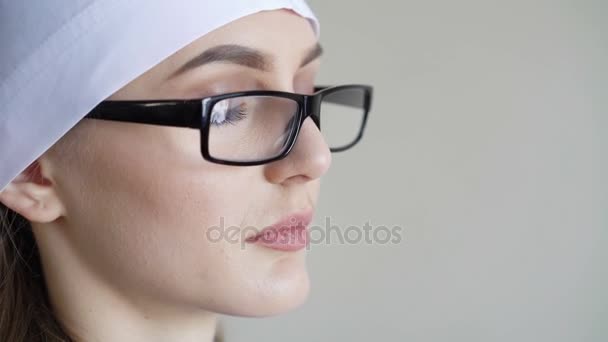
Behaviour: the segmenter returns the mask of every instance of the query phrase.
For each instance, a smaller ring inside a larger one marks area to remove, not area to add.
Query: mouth
[[[266,227],[257,234],[246,239],[246,242],[281,251],[298,251],[308,246],[309,240],[309,234],[308,227],[312,220],[313,214],[313,209],[293,213],[286,216],[271,225]]]

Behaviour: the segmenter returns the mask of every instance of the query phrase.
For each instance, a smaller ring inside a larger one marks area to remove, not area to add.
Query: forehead
[[[254,48],[274,57],[281,63],[298,65],[301,61],[302,57],[317,43],[317,38],[312,25],[307,19],[289,10],[283,10],[263,11],[240,18],[221,27],[199,38],[176,52],[119,90],[107,99],[120,99],[122,95],[142,88],[144,84],[149,86],[162,83],[187,62],[204,51],[219,45],[230,44],[236,44]]]
[[[295,39],[302,40],[309,45],[317,40],[313,28],[310,22],[293,11],[285,9],[280,10],[264,11],[243,17],[224,25],[200,38],[211,43],[217,40],[232,39],[238,40],[242,43],[267,41],[289,39],[294,43],[296,43]]]

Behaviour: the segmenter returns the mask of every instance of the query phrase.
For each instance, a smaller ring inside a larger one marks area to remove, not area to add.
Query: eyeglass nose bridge
[[[299,115],[300,119],[291,136],[288,143],[287,148],[282,155],[281,158],[285,157],[290,153],[297,142],[303,125],[305,120],[309,117],[311,118],[319,131],[320,131],[321,127],[320,122],[320,109],[322,97],[321,94],[316,94],[312,95],[302,95],[300,103]]]
[[[302,125],[306,118],[311,117],[311,118],[319,130],[321,129],[320,120],[320,110],[321,106],[322,94],[317,94],[311,95],[304,95],[302,113],[302,117],[300,122],[300,126]]]

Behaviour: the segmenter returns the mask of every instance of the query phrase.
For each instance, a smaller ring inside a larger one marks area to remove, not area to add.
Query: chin
[[[303,277],[296,283],[291,285],[289,289],[281,289],[279,294],[274,298],[270,298],[266,305],[259,307],[264,310],[258,310],[257,316],[273,316],[287,313],[300,307],[307,301],[310,291],[310,281],[307,273],[305,273]]]
[[[304,271],[297,277],[277,279],[270,278],[258,282],[259,285],[245,298],[237,303],[231,303],[231,307],[221,313],[235,316],[250,317],[269,317],[287,313],[299,307],[305,303],[308,298],[310,290],[310,283],[308,273]]]

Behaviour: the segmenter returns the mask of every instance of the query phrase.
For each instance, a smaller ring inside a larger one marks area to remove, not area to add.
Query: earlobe
[[[0,194],[0,200],[5,206],[19,214],[31,222],[38,222],[42,223],[51,222],[64,215],[63,205],[57,195],[54,185],[47,179],[43,177],[39,163],[35,161],[9,184]]]

